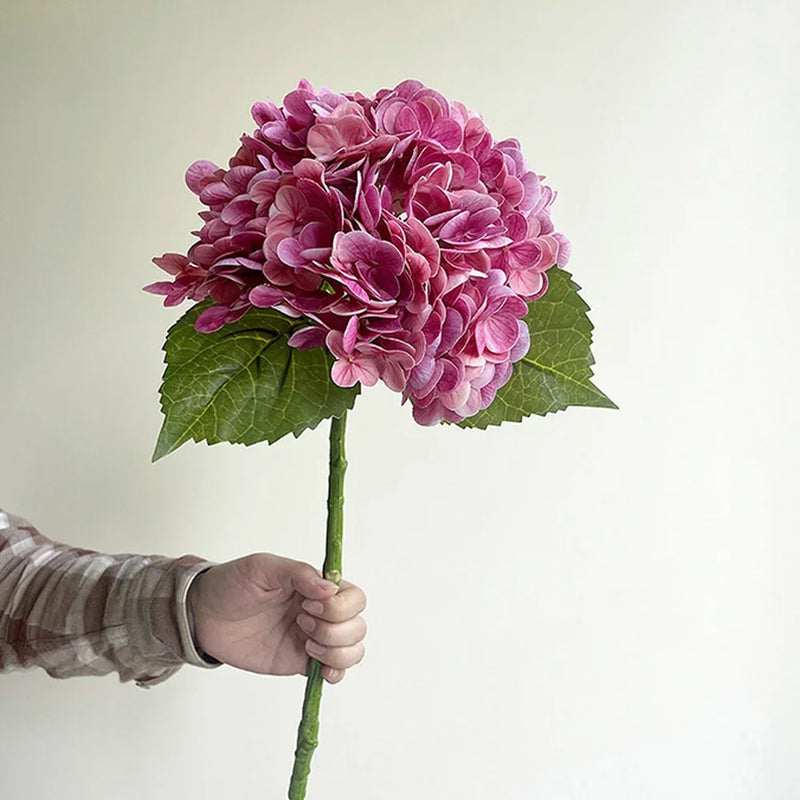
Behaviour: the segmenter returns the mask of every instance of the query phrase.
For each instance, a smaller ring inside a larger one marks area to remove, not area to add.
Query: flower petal
[[[325,343],[326,330],[317,326],[312,326],[297,330],[288,340],[288,345],[299,350],[305,350],[323,346]]]

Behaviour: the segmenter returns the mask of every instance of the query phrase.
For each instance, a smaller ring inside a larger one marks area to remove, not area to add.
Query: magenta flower
[[[528,348],[527,303],[541,297],[547,289],[547,270],[569,260],[569,241],[552,224],[549,211],[556,194],[526,164],[516,139],[494,142],[479,115],[412,79],[370,97],[316,90],[305,80],[284,98],[284,104],[256,103],[251,110],[257,129],[245,136],[226,170],[204,160],[187,169],[186,183],[208,209],[200,214],[204,223],[187,255],[168,253],[153,261],[173,277],[144,288],[165,297],[165,305],[211,298],[214,303],[197,318],[197,330],[210,333],[240,318],[251,307],[271,308],[307,322],[288,342],[298,349],[326,346],[334,358],[331,377],[339,386],[374,385],[379,379],[412,403],[415,421],[428,425],[444,420],[459,421],[488,406]]]

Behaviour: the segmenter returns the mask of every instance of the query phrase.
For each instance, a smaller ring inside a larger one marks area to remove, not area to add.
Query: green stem
[[[327,509],[326,555],[323,570],[324,577],[338,585],[341,579],[342,565],[343,510],[344,500],[344,481],[347,464],[345,452],[346,411],[341,418],[331,419],[329,474]],[[299,726],[294,764],[288,794],[289,800],[304,800],[313,753],[318,744],[319,714],[323,683],[321,663],[315,659],[309,659],[309,671],[304,698],[301,722]]]

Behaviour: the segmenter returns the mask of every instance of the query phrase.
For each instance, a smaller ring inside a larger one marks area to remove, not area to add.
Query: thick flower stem
[[[323,576],[338,585],[341,579],[342,565],[343,512],[344,498],[344,481],[347,464],[345,452],[346,411],[341,418],[331,419],[329,475],[327,509],[326,555],[323,567]],[[323,683],[321,663],[315,659],[309,659],[309,673],[306,686],[301,721],[299,725],[294,765],[288,793],[289,800],[304,800],[313,753],[318,744],[319,714]]]

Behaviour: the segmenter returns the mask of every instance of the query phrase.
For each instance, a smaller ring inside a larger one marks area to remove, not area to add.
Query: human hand
[[[344,671],[363,659],[366,625],[360,614],[366,606],[366,598],[361,588],[342,580],[339,587],[322,579],[318,571],[309,564],[261,552],[216,566],[198,576],[191,584],[187,601],[194,620],[196,641],[205,653],[227,664],[256,673],[278,675],[307,674],[309,654],[323,664],[322,675],[330,683],[338,683],[344,676]]]

